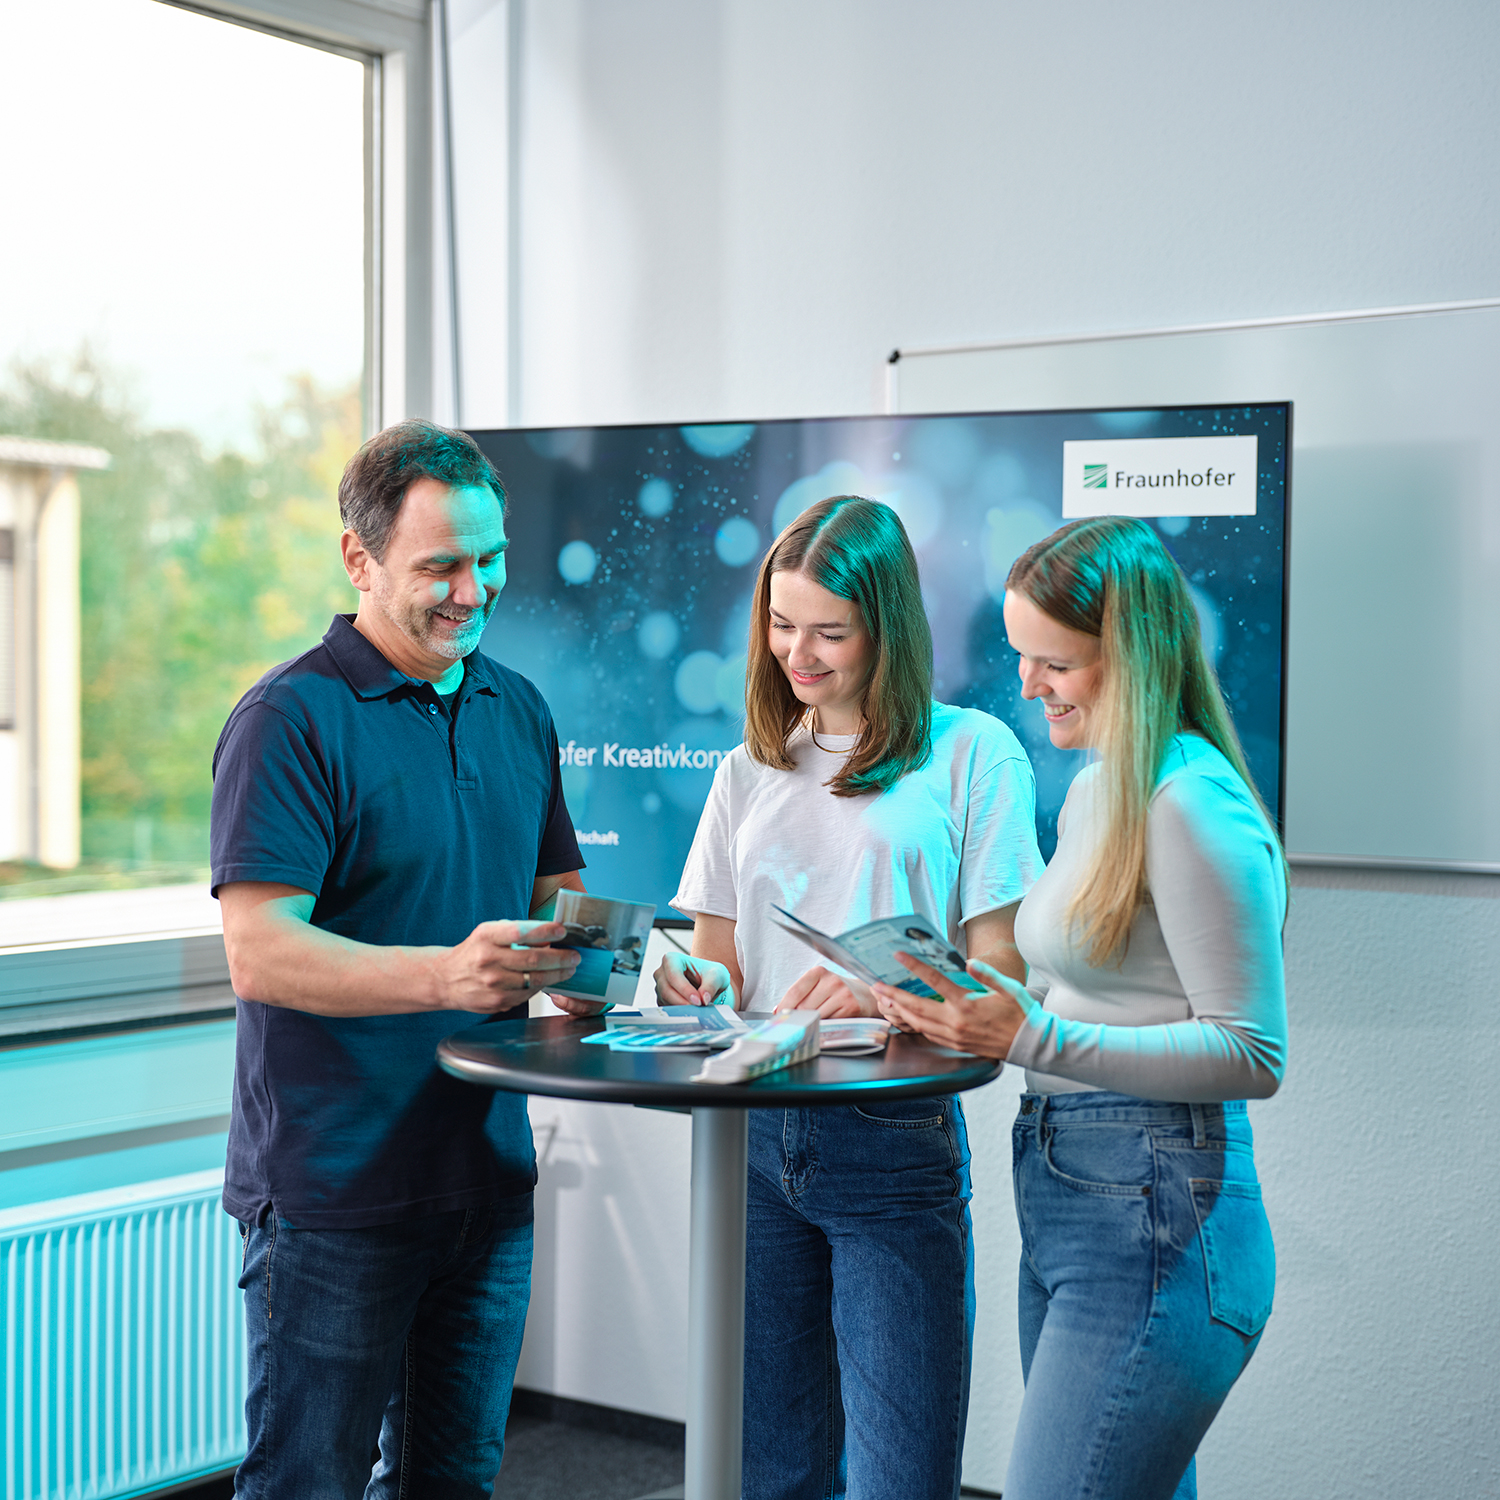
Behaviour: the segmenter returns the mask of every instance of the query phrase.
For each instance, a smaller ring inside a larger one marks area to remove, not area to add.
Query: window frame
[[[441,0],[300,0],[158,0],[164,4],[356,59],[365,65],[364,118],[365,320],[364,426],[367,434],[413,414],[435,416],[437,327],[435,243],[437,135],[434,104],[435,17]]]

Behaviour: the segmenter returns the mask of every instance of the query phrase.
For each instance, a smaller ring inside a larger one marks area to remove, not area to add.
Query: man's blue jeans
[[[961,1106],[947,1097],[786,1111],[752,1110],[749,1123],[744,1500],[956,1500],[967,1409],[974,1309],[968,1145]]]
[[[242,1226],[249,1362],[248,1452],[236,1475],[236,1495],[265,1500],[475,1500],[490,1497],[503,1452],[503,1434],[528,1305],[532,1242],[532,1199],[529,1193],[494,1204],[355,1230],[297,1230],[269,1216],[263,1225]],[[377,1439],[381,1457],[371,1470]]]
[[[1003,1493],[1010,1500],[1189,1500],[1196,1495],[1194,1451],[1255,1349],[1271,1309],[1275,1275],[1274,1249],[1256,1178],[1250,1127],[1243,1102],[1195,1105],[1151,1102],[1105,1091],[1023,1096],[1013,1138],[1015,1195],[1022,1236],[1019,1321],[1025,1394]]]

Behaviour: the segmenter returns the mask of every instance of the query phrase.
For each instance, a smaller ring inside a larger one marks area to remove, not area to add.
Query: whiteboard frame
[[[926,356],[943,356],[1079,344],[1095,344],[1120,341],[1260,329],[1393,319],[1404,317],[1500,308],[1500,297],[1372,309],[1290,315],[1186,325],[897,347],[887,356],[884,368],[884,405],[886,415],[899,416],[901,363]],[[1352,856],[1287,852],[1288,863],[1302,867],[1392,869],[1491,875],[1500,875],[1500,862],[1451,860],[1402,856]],[[1282,733],[1286,727],[1284,704]]]
[[[1049,346],[1094,343],[1282,327],[1362,321],[1431,314],[1500,308],[1500,297],[1473,300],[1325,313],[1318,313],[1101,332],[1037,336],[893,348],[885,362],[885,415],[899,415],[899,369],[901,362],[915,358]]]

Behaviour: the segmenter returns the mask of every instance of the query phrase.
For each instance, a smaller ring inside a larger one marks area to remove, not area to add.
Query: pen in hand
[[[684,966],[683,976],[695,991],[701,991],[702,982],[701,973],[690,963]],[[701,1004],[701,994],[699,998]]]

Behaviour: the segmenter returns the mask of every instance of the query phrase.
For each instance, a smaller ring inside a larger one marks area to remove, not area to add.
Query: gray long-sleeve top
[[[1182,733],[1173,741],[1148,812],[1146,853],[1148,899],[1131,926],[1127,953],[1119,966],[1093,967],[1066,922],[1066,910],[1103,826],[1097,765],[1075,778],[1059,820],[1059,840],[1053,860],[1021,905],[1016,922],[1016,944],[1030,967],[1028,987],[1034,1004],[1006,1059],[1027,1069],[1027,1089],[1042,1093],[1094,1089],[1159,1100],[1202,1102],[1268,1097],[1281,1081],[1286,1053],[1286,1011],[1281,932],[1287,899],[1284,870],[1274,836],[1240,778],[1222,754],[1199,736]]]

